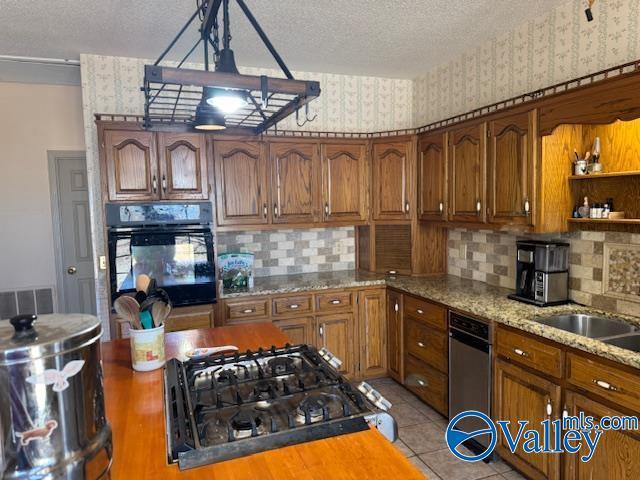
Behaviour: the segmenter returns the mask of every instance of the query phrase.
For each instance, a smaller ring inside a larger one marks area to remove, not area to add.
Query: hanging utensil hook
[[[299,121],[299,109],[296,110],[296,123],[298,127],[302,127],[306,124],[313,121],[317,118],[317,113],[311,118],[309,118],[309,103],[305,104],[305,118],[303,122],[301,124]]]

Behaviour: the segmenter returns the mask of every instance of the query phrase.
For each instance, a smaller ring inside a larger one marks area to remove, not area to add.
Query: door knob
[[[77,268],[74,266],[69,266],[67,269],[67,273],[71,275],[75,274],[77,272]]]

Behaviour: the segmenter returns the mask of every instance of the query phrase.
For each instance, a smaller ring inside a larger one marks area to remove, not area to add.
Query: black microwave
[[[122,294],[135,292],[135,277],[144,273],[155,279],[158,286],[166,291],[174,306],[214,303],[216,299],[215,267],[213,247],[213,237],[210,226],[211,218],[211,204],[205,202],[186,204],[154,202],[149,204],[106,204],[108,231],[109,270],[112,301]]]

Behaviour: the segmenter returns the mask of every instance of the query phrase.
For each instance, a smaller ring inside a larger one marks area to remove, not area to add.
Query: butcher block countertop
[[[163,379],[162,369],[150,372],[134,372],[131,366],[129,340],[123,339],[102,343],[106,411],[107,417],[113,431],[114,458],[111,473],[111,479],[180,479],[239,480],[260,478],[265,480],[310,479],[424,479],[423,475],[384,437],[374,429],[291,446],[181,472],[177,465],[168,464],[165,430]],[[288,339],[281,330],[268,322],[170,333],[166,335],[166,358],[181,358],[186,351],[195,347],[216,346],[234,344],[242,350],[285,344]]]

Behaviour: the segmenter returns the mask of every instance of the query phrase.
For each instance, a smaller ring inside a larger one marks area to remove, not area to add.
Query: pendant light
[[[193,124],[193,129],[205,131],[217,131],[226,129],[226,122],[223,114],[219,108],[211,105],[208,101],[212,96],[211,87],[203,87],[203,96],[197,107]]]

